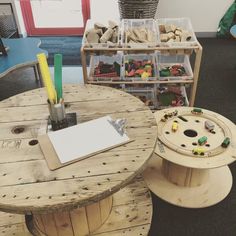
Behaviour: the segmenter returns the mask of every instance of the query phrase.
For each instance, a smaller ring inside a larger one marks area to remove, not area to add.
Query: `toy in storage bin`
[[[122,59],[122,52],[117,52],[119,53],[110,56],[106,55],[103,55],[91,56],[90,63],[89,80],[96,81],[116,81],[120,80],[121,73]]]
[[[193,78],[193,74],[192,69],[190,63],[189,55],[168,55],[158,54],[157,57],[157,64],[159,76],[160,81],[161,80],[192,80]]]
[[[158,33],[156,27],[155,21],[152,19],[122,19],[121,26],[121,41],[126,47],[137,48],[142,48],[155,47],[157,43],[158,37]]]
[[[120,21],[116,19],[114,20],[102,22],[96,22],[90,19],[86,21],[86,26],[82,41],[82,46],[84,47],[97,48],[101,48],[118,47],[120,43]],[[98,39],[98,42],[90,42],[87,38],[88,32],[92,32],[92,38]],[[103,35],[105,40],[101,40],[101,39],[102,34]]]
[[[157,92],[158,108],[161,109],[169,107],[182,106],[189,106],[189,103],[186,91],[185,86],[173,85],[159,85],[158,89],[157,87]]]
[[[150,81],[157,80],[157,76],[158,76],[157,72],[156,63],[156,55],[154,54],[126,54],[125,56],[124,54],[123,69],[122,75],[125,81]]]
[[[157,108],[156,91],[157,91],[156,84],[148,85],[140,84],[137,84],[133,85],[125,85],[125,88],[123,88],[124,91],[140,99],[145,105],[149,106],[150,109],[155,109]]]
[[[157,19],[157,28],[159,36],[159,42],[163,44],[166,44],[172,47],[176,46],[180,47],[181,46],[193,46],[197,44],[197,39],[193,30],[193,28],[191,22],[189,18],[159,18],[161,19]]]

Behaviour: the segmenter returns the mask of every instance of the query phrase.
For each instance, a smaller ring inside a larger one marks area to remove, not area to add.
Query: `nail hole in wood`
[[[84,190],[88,190],[88,188],[86,187],[81,188]]]
[[[8,174],[4,173],[3,176],[6,176]]]
[[[24,198],[27,199],[29,199],[29,197]]]
[[[3,198],[7,196],[6,195],[2,195]]]
[[[210,147],[210,144],[207,144],[204,146],[209,147]]]
[[[104,162],[101,164],[106,165],[106,163]]]
[[[91,171],[88,171],[89,174]]]
[[[16,195],[14,195],[13,198],[16,198]]]
[[[42,197],[38,196],[37,199],[40,199]]]
[[[186,147],[186,145],[185,144],[181,144],[181,147]]]
[[[17,134],[19,134],[25,131],[25,127],[23,126],[16,126],[18,127],[15,127],[12,129],[12,133]]]
[[[69,103],[65,103],[65,108],[71,107],[70,106],[70,104]],[[76,92],[78,92],[77,90]]]
[[[132,160],[132,162],[135,162],[135,160]]]
[[[37,145],[38,144],[38,140],[34,139],[30,141],[29,140],[29,145],[32,146]]]

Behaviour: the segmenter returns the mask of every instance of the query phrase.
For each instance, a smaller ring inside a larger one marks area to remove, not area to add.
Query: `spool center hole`
[[[195,130],[187,129],[189,130],[185,130],[184,133],[187,137],[196,137],[198,135],[196,131]]]
[[[19,127],[15,127],[12,129],[12,133],[17,134],[19,134],[25,131],[25,127],[21,126],[17,126]]]

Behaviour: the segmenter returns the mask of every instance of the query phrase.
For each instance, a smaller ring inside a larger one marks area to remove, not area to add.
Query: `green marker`
[[[62,92],[63,94],[62,87],[62,55],[60,54],[55,54],[54,57],[54,79],[55,87],[57,94],[57,102],[59,102],[63,97]]]

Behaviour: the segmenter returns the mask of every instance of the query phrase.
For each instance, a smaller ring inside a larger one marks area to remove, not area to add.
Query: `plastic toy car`
[[[192,150],[192,151],[194,155],[199,155],[203,156],[205,153],[205,149],[204,149],[200,147],[197,147]]]

